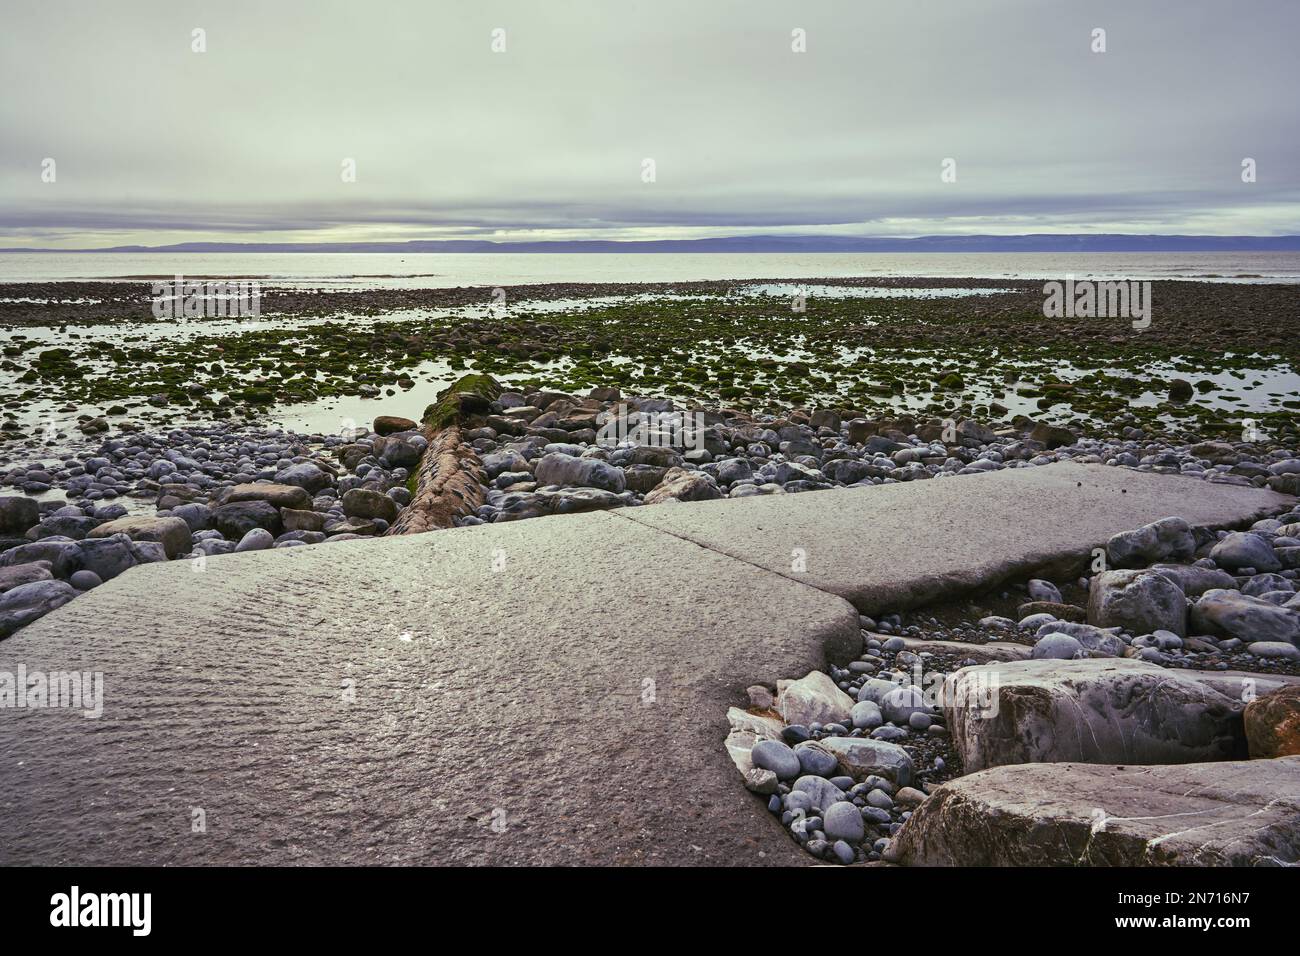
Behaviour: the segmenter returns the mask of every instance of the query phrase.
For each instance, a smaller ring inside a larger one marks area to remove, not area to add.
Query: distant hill
[[[158,246],[129,245],[95,249],[0,249],[4,253],[34,252],[121,253],[609,253],[780,253],[813,252],[867,253],[1092,252],[1185,252],[1300,251],[1300,237],[1141,235],[1110,234],[1092,235],[1033,234],[1010,236],[927,236],[912,238],[867,238],[820,236],[746,236],[684,240],[626,241],[600,240],[568,240],[525,242],[497,242],[486,240],[416,240],[403,242],[287,243],[189,242]]]

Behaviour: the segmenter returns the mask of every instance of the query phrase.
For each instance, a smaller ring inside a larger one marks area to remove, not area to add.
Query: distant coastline
[[[925,236],[910,238],[871,238],[816,236],[746,236],[675,240],[565,240],[526,242],[498,242],[487,240],[413,240],[401,242],[310,243],[189,242],[156,246],[130,245],[99,248],[0,248],[0,253],[317,253],[804,253],[1126,253],[1184,252],[1189,253],[1300,251],[1300,235],[1268,236],[1161,235],[1104,234],[1096,235],[1028,234],[1022,235]]]

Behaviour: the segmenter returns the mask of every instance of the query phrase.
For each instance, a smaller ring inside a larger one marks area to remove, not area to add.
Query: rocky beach
[[[966,836],[960,849],[929,847],[949,863],[1260,865],[1290,864],[1296,847],[1293,770],[1275,775],[1272,760],[1300,754],[1300,598],[1295,585],[1300,561],[1300,509],[1235,532],[1210,532],[1174,516],[1111,538],[1102,559],[1114,567],[1069,583],[1082,602],[1070,604],[1055,583],[1035,578],[984,599],[1018,604],[1014,617],[992,614],[946,626],[922,609],[905,625],[899,615],[863,620],[863,649],[857,661],[749,690],[749,707],[730,710],[727,749],[749,789],[767,798],[767,807],[810,855],[831,862],[899,861],[932,838],[926,828],[942,827],[927,816],[903,836],[904,825],[947,781],[990,768],[1028,764],[1195,765],[1212,774],[1211,761],[1255,761],[1232,769],[1242,784],[1258,770],[1286,810],[1253,845],[1250,840],[1215,841],[1153,853],[1150,840],[1111,858],[1091,858],[1086,842],[1035,840],[1031,856],[1002,855],[994,841]],[[1010,806],[981,809],[990,821]],[[982,791],[973,777],[966,792],[978,800]],[[1066,772],[1055,786],[1078,786]],[[967,822],[965,829],[1002,825]],[[923,854],[910,862],[940,862]],[[1155,800],[1145,810],[1157,817]]]
[[[976,910],[1016,942],[1171,939],[1187,929],[1221,948],[1289,930],[1285,871],[1300,867],[1300,144],[1293,113],[1300,3],[1034,3],[563,3],[66,4],[11,0],[0,42],[0,586],[0,861],[9,937],[257,942],[379,943],[427,924],[429,876],[456,868],[453,912],[496,929],[503,881],[575,883],[585,906],[615,925],[679,929],[716,919],[718,890],[672,892],[713,869],[781,871],[780,899],[849,879],[883,907],[867,945],[923,945],[937,930],[979,939]]]
[[[6,289],[0,496],[0,638],[143,564],[181,560],[220,572],[222,556],[616,509],[821,492],[833,494],[1073,462],[1295,496],[1300,490],[1299,393],[1285,390],[1296,352],[1280,285],[1169,283],[1156,288],[1187,312],[1143,331],[1074,319],[1055,326],[1032,312],[1037,290],[978,280],[819,281],[826,297],[787,302],[793,282],[510,289],[511,309],[483,306],[488,290],[272,291],[259,321],[197,320],[159,331],[133,283],[88,283]],[[1185,765],[1224,760],[1245,777],[1257,763],[1299,752],[1295,728],[1300,659],[1300,509],[1283,505],[1240,528],[1194,526],[1175,514],[1117,535],[1074,572],[948,589],[919,606],[885,607],[863,617],[855,659],[802,675],[775,674],[728,710],[725,748],[747,786],[810,856],[829,863],[984,862],[934,806],[955,780],[978,803],[980,774],[1023,765]],[[1300,849],[1293,812],[1281,846],[1241,848],[1215,862],[1294,861]],[[987,717],[967,706],[970,685],[1008,704]],[[1034,863],[1086,862],[1068,847],[1036,846]],[[306,406],[336,427],[307,431],[283,426]],[[1136,852],[1091,862],[1156,863]],[[1040,704],[1020,709],[1021,684]]]

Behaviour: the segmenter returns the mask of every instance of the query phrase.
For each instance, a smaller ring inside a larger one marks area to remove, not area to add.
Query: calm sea
[[[493,286],[561,282],[662,282],[723,279],[868,277],[898,276],[1051,279],[1067,276],[1137,279],[1190,279],[1247,282],[1300,282],[1300,252],[1199,254],[1161,253],[989,253],[855,254],[835,253],[745,254],[723,253],[544,254],[236,253],[198,253],[0,254],[0,282],[90,279],[230,276],[336,287],[422,287]]]

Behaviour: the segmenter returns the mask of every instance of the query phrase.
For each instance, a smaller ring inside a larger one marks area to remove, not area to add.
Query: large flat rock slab
[[[1209,483],[1190,477],[1139,472],[1116,467],[1060,462],[1045,466],[1009,469],[977,475],[767,497],[686,503],[622,510],[620,516],[676,535],[846,598],[865,614],[908,609],[1084,557],[1113,535],[1174,514],[1195,525],[1228,526],[1272,515],[1296,499],[1267,490]]]
[[[102,671],[105,703],[99,720],[57,709],[0,711],[0,858],[4,864],[750,864],[807,862],[759,800],[745,791],[724,747],[727,706],[744,703],[746,685],[804,672],[861,650],[857,614],[844,600],[623,519],[601,513],[210,558],[201,572],[186,561],[139,566],[0,643],[0,671]]]
[[[62,708],[0,709],[0,864],[644,864],[749,864],[808,862],[759,801],[745,791],[724,746],[727,708],[745,701],[744,687],[847,661],[862,646],[856,610],[901,609],[1088,552],[1112,534],[1175,512],[1198,524],[1233,524],[1282,508],[1290,500],[1272,493],[1097,467],[1056,465],[970,477],[766,499],[625,509],[391,538],[213,557],[199,571],[187,560],[135,567],[0,643],[0,672],[103,674],[103,716]]]
[[[1013,765],[986,770],[947,783],[925,801],[898,834],[888,854],[895,863],[926,866],[1028,866],[1061,865],[1126,866],[1260,866],[1300,864],[1300,755],[1275,759],[1158,766],[1103,766],[1070,763]]]

